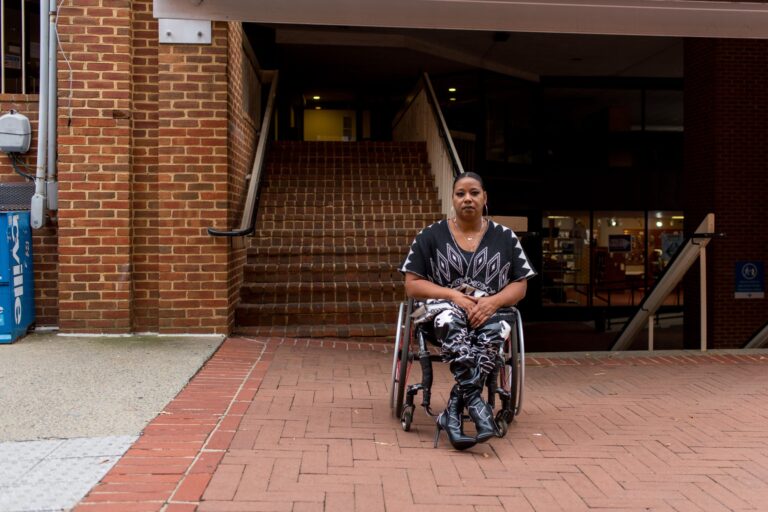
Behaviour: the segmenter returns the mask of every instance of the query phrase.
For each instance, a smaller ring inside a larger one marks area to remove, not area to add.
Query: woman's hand
[[[468,319],[472,328],[475,329],[479,327],[489,320],[496,312],[500,308],[493,296],[485,296],[487,297],[475,298],[476,303],[472,309],[468,311]]]
[[[464,310],[468,317],[470,316],[472,310],[476,308],[478,300],[476,297],[469,296],[457,291],[449,300]]]

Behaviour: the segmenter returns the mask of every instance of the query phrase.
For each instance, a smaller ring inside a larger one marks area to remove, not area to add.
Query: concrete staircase
[[[251,241],[236,319],[239,333],[265,336],[350,338],[375,341],[393,340],[398,303],[404,299],[403,277],[397,270],[415,234],[423,227],[442,217],[424,143],[367,142],[353,143],[329,142],[276,142],[270,149],[263,179],[255,236]]]

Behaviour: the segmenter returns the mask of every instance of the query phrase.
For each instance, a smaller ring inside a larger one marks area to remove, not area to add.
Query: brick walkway
[[[439,449],[432,449],[433,423],[419,408],[412,431],[406,434],[390,415],[388,392],[392,354],[383,346],[230,338],[183,391],[146,429],[143,436],[77,508],[78,512],[160,511],[417,511],[698,511],[765,510],[768,502],[768,356],[757,354],[730,355],[714,353],[650,357],[630,356],[529,357],[523,411],[507,436],[463,452],[453,452],[443,435]],[[435,405],[443,404],[450,380],[445,365],[437,365]]]

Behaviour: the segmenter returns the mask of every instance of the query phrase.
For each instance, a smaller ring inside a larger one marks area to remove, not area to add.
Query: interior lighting
[[[454,93],[458,90],[454,87],[450,87],[448,90],[448,92]]]
[[[317,106],[316,105],[315,110],[321,110],[322,108],[321,106]]]
[[[678,216],[672,216],[671,218],[674,220],[684,220],[684,216],[680,215],[676,215]]]
[[[316,95],[312,97],[313,100],[317,100],[316,101],[321,99],[322,98],[318,95]]]
[[[656,227],[660,227],[659,228],[663,227],[663,222],[661,220],[657,220],[659,221],[656,221]]]
[[[448,99],[453,102],[457,100],[456,99],[455,97],[452,97]]]
[[[609,225],[612,227],[616,227],[618,224],[617,220],[615,218],[611,218],[609,221]]]
[[[655,213],[655,217],[658,219],[662,218],[662,211],[661,213],[660,211]]]

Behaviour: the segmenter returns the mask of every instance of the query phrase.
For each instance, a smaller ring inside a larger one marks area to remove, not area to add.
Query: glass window
[[[653,286],[678,250],[684,244],[683,223],[684,218],[682,212],[656,211],[649,211],[648,216],[648,249],[647,270],[649,286]],[[678,285],[677,289],[673,291],[665,301],[664,305],[682,305],[682,286]]]
[[[623,306],[639,304],[645,292],[646,263],[645,216],[643,212],[594,212],[593,239],[594,247],[593,306]]]
[[[542,300],[544,305],[553,306],[571,305],[576,306],[588,306],[589,270],[590,263],[589,250],[589,211],[573,212],[552,211],[543,213],[542,228]]]

